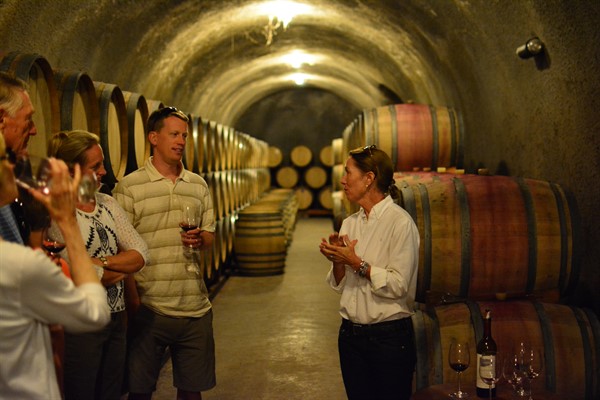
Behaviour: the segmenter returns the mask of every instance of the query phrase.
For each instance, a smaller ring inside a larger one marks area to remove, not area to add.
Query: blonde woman
[[[143,268],[148,261],[148,246],[130,223],[125,213],[116,201],[109,195],[97,192],[93,202],[77,204],[77,219],[81,232],[85,239],[88,253],[93,259],[99,278],[108,291],[106,299],[111,311],[111,322],[101,331],[79,335],[65,335],[65,399],[118,399],[121,394],[126,358],[126,324],[125,281],[133,279],[133,274]],[[81,130],[56,133],[51,139],[48,146],[48,155],[61,159],[71,165],[78,165],[81,169],[82,174],[95,174],[99,183],[106,173],[103,152],[97,135]],[[133,284],[127,288],[135,288]]]

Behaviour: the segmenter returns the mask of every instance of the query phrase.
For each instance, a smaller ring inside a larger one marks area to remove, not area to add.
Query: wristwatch
[[[368,270],[370,266],[365,260],[361,260],[361,262],[358,271],[359,276],[364,278],[365,277],[367,276]]]
[[[104,268],[108,268],[108,261],[106,257],[104,256],[100,256],[99,259],[102,263],[102,267]]]

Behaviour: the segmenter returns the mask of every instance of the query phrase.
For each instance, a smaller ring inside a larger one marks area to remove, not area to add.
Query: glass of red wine
[[[197,205],[189,202],[182,202],[181,210],[182,214],[181,213],[180,228],[186,233],[192,230],[197,229],[200,225],[200,210]],[[185,268],[189,272],[193,272],[199,275],[199,267],[194,258],[195,249],[194,249],[192,243],[186,246],[184,243],[184,255],[187,259]],[[184,233],[183,237],[185,237]]]
[[[52,221],[49,226],[44,229],[43,233],[42,242],[42,246],[47,253],[51,258],[53,260],[58,263],[60,258],[59,253],[64,249],[66,245],[64,239],[60,230],[57,225]]]
[[[469,397],[468,393],[461,391],[461,374],[469,367],[470,359],[469,347],[468,343],[454,340],[451,343],[449,351],[449,362],[450,366],[458,375],[458,390],[450,395],[451,398],[464,399]]]

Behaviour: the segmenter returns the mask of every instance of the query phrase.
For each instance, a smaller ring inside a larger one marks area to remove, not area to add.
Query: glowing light
[[[298,70],[302,65],[314,65],[319,58],[319,57],[312,54],[306,53],[302,51],[295,50],[286,54],[281,56],[281,62],[289,65]]]
[[[290,23],[296,16],[304,14],[310,14],[314,9],[312,6],[287,0],[275,0],[258,4],[255,9],[255,14],[268,16],[268,22],[262,29],[262,33],[265,38],[267,47],[272,43],[273,39],[278,33],[279,28],[281,28],[285,31]]]
[[[303,14],[309,14],[313,8],[312,6],[287,0],[275,0],[260,4],[258,7],[259,12],[269,17],[270,22],[276,22],[281,23],[284,29],[285,30],[294,17]]]
[[[309,77],[309,75],[302,73],[295,73],[290,75],[290,80],[294,81],[296,85],[301,86],[302,86],[305,84]]]

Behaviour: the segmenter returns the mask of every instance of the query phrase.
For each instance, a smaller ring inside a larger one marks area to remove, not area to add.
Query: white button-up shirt
[[[388,196],[372,208],[368,218],[362,208],[357,212],[344,220],[340,230],[340,235],[347,234],[350,240],[357,239],[355,250],[358,256],[370,264],[370,280],[361,277],[347,264],[345,277],[336,285],[332,267],[327,276],[330,286],[341,295],[340,306],[340,313],[342,317],[356,323],[370,324],[412,316],[416,291],[420,237],[416,225],[408,213],[392,201],[392,197]]]

